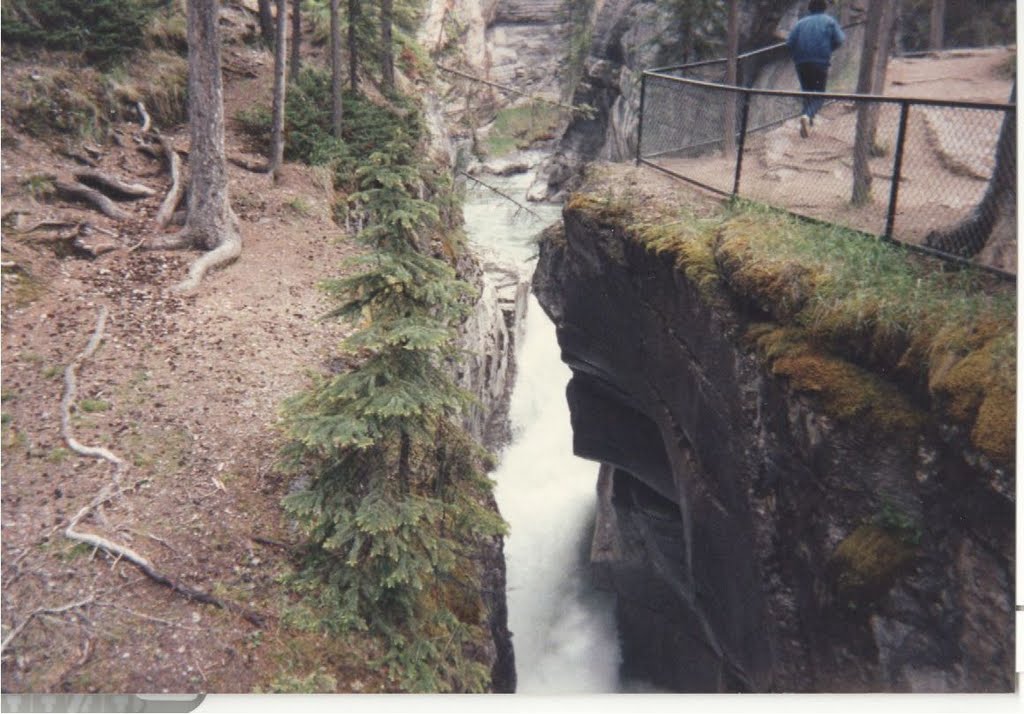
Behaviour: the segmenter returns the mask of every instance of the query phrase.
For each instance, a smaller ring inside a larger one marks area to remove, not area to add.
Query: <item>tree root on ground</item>
[[[81,183],[94,187],[108,194],[127,199],[134,199],[154,196],[157,192],[153,189],[141,184],[134,184],[125,182],[117,178],[95,170],[79,170],[74,173],[75,178]]]
[[[146,558],[132,549],[95,534],[77,530],[80,521],[115,496],[120,489],[120,476],[127,467],[126,462],[106,448],[84,446],[72,437],[70,418],[71,407],[74,402],[76,387],[76,374],[78,367],[96,351],[102,339],[108,311],[105,306],[100,308],[96,327],[85,349],[74,358],[65,370],[65,392],[61,404],[61,434],[71,450],[81,455],[104,459],[114,466],[113,483],[109,483],[84,507],[71,519],[64,531],[64,535],[71,540],[83,543],[104,551],[118,559],[129,561],[151,579],[194,601],[212,605],[238,614],[256,626],[262,627],[266,620],[265,616],[236,604],[221,600],[205,592],[195,589],[176,581],[160,571]],[[4,646],[17,633],[13,631],[5,641]]]
[[[118,207],[108,197],[96,190],[77,182],[56,181],[54,185],[58,193],[66,198],[88,203],[105,215],[116,220],[124,220],[129,218],[129,214]]]
[[[215,268],[222,267],[234,261],[240,256],[242,248],[241,238],[237,228],[233,226],[221,244],[217,247],[203,254],[190,265],[188,277],[173,287],[172,291],[179,293],[188,293],[194,291],[198,286],[207,272]]]
[[[183,192],[183,183],[181,177],[181,158],[169,140],[157,132],[156,134],[168,163],[169,170],[171,177],[171,186],[160,207],[156,216],[156,222],[159,228],[164,229],[171,220],[182,198]]]

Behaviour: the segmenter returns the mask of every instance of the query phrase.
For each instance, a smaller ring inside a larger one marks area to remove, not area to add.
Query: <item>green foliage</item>
[[[1012,0],[978,0],[970,3],[948,2],[946,8],[945,27],[945,47],[981,47],[1015,43],[1016,13],[1016,3]],[[906,51],[929,50],[930,12],[934,0],[906,0],[902,5],[901,21],[903,30],[902,40]]]
[[[424,132],[420,116],[411,103],[401,98],[394,100],[395,110],[379,106],[357,93],[347,92],[343,94],[344,123],[342,140],[338,140],[331,132],[330,73],[314,68],[305,68],[298,80],[290,86],[286,101],[286,136],[285,155],[287,159],[315,165],[325,165],[333,167],[336,185],[340,188],[355,190],[357,186],[356,169],[369,163],[371,155],[388,146],[393,151],[400,147],[405,154],[391,158],[410,163],[416,159],[414,149]],[[269,110],[265,108],[249,108],[238,112],[234,117],[241,130],[262,145],[269,145],[271,121]]]
[[[88,61],[106,66],[120,62],[143,43],[148,23],[157,4],[154,0],[3,0],[0,9],[2,14],[0,36],[5,44],[82,52]]]
[[[393,99],[404,116],[349,96],[346,138],[339,142],[327,133],[328,117],[315,101],[295,108],[292,147],[311,161],[329,156],[334,165],[336,183],[350,190],[349,205],[369,222],[357,239],[372,250],[349,263],[346,276],[324,282],[324,288],[337,304],[327,317],[346,320],[356,328],[340,347],[355,369],[314,379],[311,387],[284,404],[284,424],[291,441],[285,452],[286,464],[309,476],[308,487],[285,498],[284,506],[304,527],[311,543],[302,588],[319,588],[317,603],[326,630],[367,629],[387,645],[380,662],[398,688],[408,691],[484,691],[488,682],[488,669],[473,656],[485,636],[478,557],[483,541],[505,531],[501,519],[486,508],[492,483],[480,472],[478,449],[457,421],[469,395],[456,386],[447,365],[454,353],[455,326],[465,317],[469,288],[446,262],[425,252],[450,211],[443,182],[419,160],[423,130],[419,114],[407,100]],[[326,75],[309,71],[300,82],[309,98],[326,96]]]
[[[554,133],[562,119],[562,110],[554,106],[538,102],[532,102],[528,104],[502,109],[498,113],[487,137],[487,153],[491,156],[500,156],[510,152],[516,148],[525,149],[537,141],[553,138]]]

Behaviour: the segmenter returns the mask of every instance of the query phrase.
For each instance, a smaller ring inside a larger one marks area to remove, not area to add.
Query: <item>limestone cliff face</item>
[[[582,166],[592,160],[623,161],[635,156],[642,70],[708,58],[697,48],[702,46],[715,57],[722,56],[722,51],[711,49],[721,45],[725,31],[716,24],[722,19],[718,15],[704,16],[679,12],[687,5],[639,0],[604,0],[596,4],[592,17],[591,43],[583,65],[582,77],[575,87],[572,103],[592,106],[596,111],[592,117],[579,116],[569,123],[554,154],[542,167],[528,196],[533,200],[555,200],[573,188]],[[787,13],[795,16],[798,4],[788,0],[741,0],[741,52],[778,42],[779,23]]]
[[[957,430],[937,420],[908,436],[832,419],[820,400],[773,373],[744,338],[751,323],[765,318],[738,296],[711,299],[705,287],[682,272],[671,254],[656,254],[633,239],[623,221],[572,201],[566,210],[564,230],[549,232],[543,243],[533,288],[557,327],[563,357],[574,373],[567,391],[577,454],[601,462],[598,490],[599,512],[591,556],[605,585],[616,592],[625,670],[673,691],[1010,691],[1013,686],[1013,477],[974,454]]]
[[[515,352],[525,316],[528,285],[514,268],[504,267],[495,262],[467,256],[460,266],[460,273],[480,289],[471,313],[461,326],[458,345],[462,357],[455,366],[457,383],[475,398],[473,403],[465,414],[465,427],[482,445],[493,451],[505,445],[510,437],[509,406],[516,373]],[[496,537],[489,542],[481,555],[484,565],[483,595],[487,610],[491,641],[483,644],[491,661],[492,692],[512,693],[517,685],[512,637],[507,625],[506,570],[502,537]],[[497,512],[497,505],[493,500],[490,506]]]

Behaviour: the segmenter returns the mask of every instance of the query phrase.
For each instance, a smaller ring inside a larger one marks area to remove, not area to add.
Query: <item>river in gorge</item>
[[[517,351],[518,375],[511,399],[512,442],[502,451],[494,477],[498,505],[511,530],[505,544],[508,587],[509,627],[513,634],[519,694],[588,694],[620,691],[618,640],[612,595],[595,590],[590,579],[589,552],[596,501],[597,464],[573,456],[570,417],[564,392],[571,372],[561,361],[553,325],[531,295],[522,339]],[[536,218],[489,189],[470,182],[464,208],[467,234],[477,248],[519,268],[525,277],[531,276],[536,260],[536,235],[547,225],[561,219],[560,205],[529,204]],[[480,176],[487,183],[522,202],[533,174],[521,174],[509,177]]]

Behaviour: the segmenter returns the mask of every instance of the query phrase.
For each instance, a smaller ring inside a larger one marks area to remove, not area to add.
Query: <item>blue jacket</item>
[[[795,64],[812,63],[829,66],[832,52],[844,43],[845,35],[836,20],[821,11],[804,17],[797,23],[788,36],[787,43]]]

